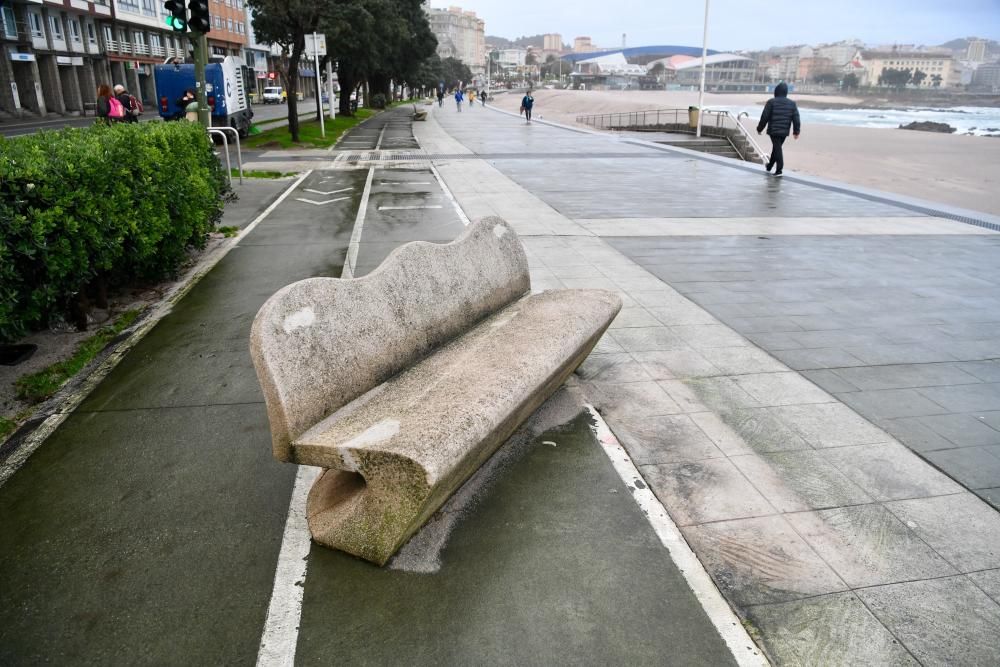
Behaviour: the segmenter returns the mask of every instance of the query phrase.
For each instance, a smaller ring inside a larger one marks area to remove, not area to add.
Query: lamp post
[[[702,121],[703,109],[702,111],[706,76],[707,40],[709,5],[710,0],[705,0],[705,10],[703,36],[703,46],[701,70],[698,106],[698,112],[696,132],[696,137],[701,137]]]

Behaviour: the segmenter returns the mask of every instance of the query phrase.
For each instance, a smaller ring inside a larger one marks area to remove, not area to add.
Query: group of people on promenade
[[[141,101],[129,93],[124,85],[118,84],[113,87],[107,84],[101,84],[97,90],[96,113],[99,123],[109,124],[114,123],[134,123],[139,122],[139,117],[144,111]]]
[[[521,100],[520,113],[524,115],[527,123],[531,123],[531,118],[534,100],[529,89]],[[477,96],[484,108],[488,99],[488,94],[486,90],[477,91],[471,88],[468,93],[468,103],[470,108],[474,108]],[[455,91],[454,96],[458,112],[461,112],[463,104],[466,100],[466,95],[462,88],[458,87]],[[439,106],[442,106],[444,97],[444,90],[439,87],[437,95]]]

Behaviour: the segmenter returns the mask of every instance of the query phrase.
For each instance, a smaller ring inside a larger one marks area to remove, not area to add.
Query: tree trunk
[[[299,123],[297,109],[297,96],[299,80],[299,65],[304,48],[304,35],[299,35],[296,39],[289,58],[287,76],[288,84],[287,97],[289,133],[293,142],[299,142]]]
[[[351,93],[355,86],[355,82],[352,69],[342,60],[338,67],[338,79],[340,87],[339,106],[339,111],[340,115],[349,117],[353,116],[351,109],[350,97]]]

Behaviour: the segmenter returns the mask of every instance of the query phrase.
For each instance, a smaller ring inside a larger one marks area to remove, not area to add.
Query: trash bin
[[[696,128],[698,124],[699,108],[696,106],[689,106],[688,110],[689,118],[689,126],[692,128]]]

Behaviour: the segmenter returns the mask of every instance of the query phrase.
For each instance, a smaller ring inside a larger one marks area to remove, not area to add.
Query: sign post
[[[321,137],[325,138],[325,119],[323,111],[322,93],[321,86],[319,64],[319,58],[326,55],[326,44],[325,35],[317,35],[317,33],[313,32],[310,40],[308,35],[306,44],[307,48],[307,52],[311,52],[314,59],[314,73],[316,84],[317,114],[321,129]]]

